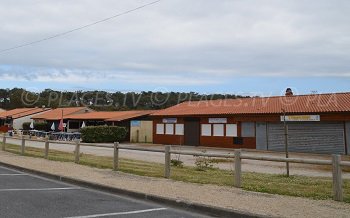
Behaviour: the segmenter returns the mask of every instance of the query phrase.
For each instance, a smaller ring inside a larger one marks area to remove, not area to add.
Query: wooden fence
[[[6,138],[21,140],[21,155],[25,154],[26,141],[30,141],[43,142],[45,146],[44,153],[44,158],[48,158],[50,143],[75,145],[75,163],[79,163],[80,159],[80,146],[87,146],[113,148],[113,170],[118,171],[119,169],[119,150],[130,150],[152,152],[164,153],[164,178],[170,178],[171,172],[171,154],[196,156],[222,158],[234,158],[234,174],[233,179],[235,188],[241,188],[242,182],[242,159],[254,160],[278,162],[323,165],[327,165],[332,166],[333,190],[333,199],[337,201],[343,201],[343,190],[342,167],[346,166],[350,167],[350,161],[341,161],[341,155],[332,155],[332,160],[323,160],[300,158],[286,158],[282,157],[260,156],[245,154],[239,149],[235,149],[234,154],[222,154],[210,153],[196,152],[176,150],[172,150],[170,145],[166,145],[163,149],[141,148],[122,146],[120,146],[118,142],[115,142],[113,147],[108,145],[92,143],[82,143],[79,141],[72,142],[66,141],[55,141],[32,139],[18,138],[3,136],[2,147],[2,151],[6,150]]]

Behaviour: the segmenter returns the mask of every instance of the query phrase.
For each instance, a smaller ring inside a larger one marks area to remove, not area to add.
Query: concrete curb
[[[183,201],[164,197],[131,191],[113,187],[91,182],[81,180],[77,179],[53,174],[23,167],[11,164],[5,163],[0,160],[0,166],[14,169],[20,171],[37,175],[43,177],[64,182],[84,187],[106,192],[134,198],[142,200],[146,200],[176,208],[180,209],[199,213],[212,216],[219,217],[231,217],[250,218],[271,217],[237,210],[233,210],[222,208],[196,203]]]

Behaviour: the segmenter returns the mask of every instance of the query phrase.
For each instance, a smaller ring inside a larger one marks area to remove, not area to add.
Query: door
[[[288,124],[288,151],[299,152],[321,153],[328,154],[345,154],[344,124],[340,122],[300,122],[296,123],[290,122]],[[268,150],[283,151],[285,146],[284,139],[284,128],[283,123],[268,123]]]
[[[256,125],[256,149],[259,150],[267,150],[267,126],[266,122],[257,122]]]
[[[200,144],[200,124],[199,120],[186,120],[184,126],[184,135],[185,145],[195,146],[199,146]]]

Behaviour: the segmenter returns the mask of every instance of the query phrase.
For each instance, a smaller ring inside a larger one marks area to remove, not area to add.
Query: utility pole
[[[288,127],[286,121],[286,113],[285,109],[282,109],[283,115],[284,128],[285,142],[285,155],[287,159],[289,157],[288,148]],[[286,174],[288,178],[290,174],[289,171],[289,163],[287,160],[286,165]]]

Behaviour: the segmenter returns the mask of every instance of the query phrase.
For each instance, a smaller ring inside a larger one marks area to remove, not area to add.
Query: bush
[[[176,159],[172,159],[171,162],[171,166],[178,167],[182,168],[183,166],[183,161]]]
[[[46,123],[48,122],[37,122],[39,123],[34,123],[34,129],[36,130],[43,131],[47,131],[48,124]],[[31,130],[30,126],[31,122],[24,122],[22,126],[23,130]]]
[[[90,126],[81,129],[81,137],[83,141],[83,142],[90,143],[107,143],[118,142],[125,139],[125,138],[127,134],[127,130],[125,127],[111,126]]]

